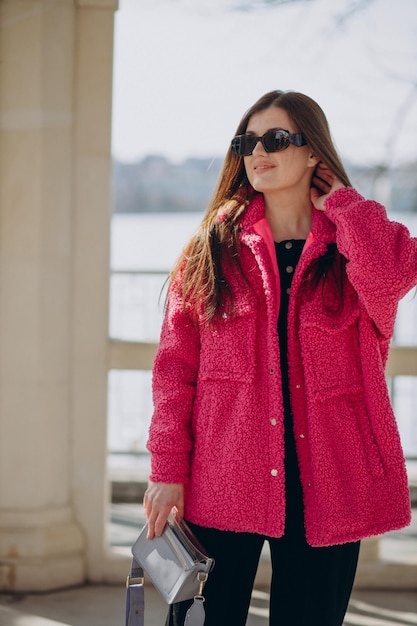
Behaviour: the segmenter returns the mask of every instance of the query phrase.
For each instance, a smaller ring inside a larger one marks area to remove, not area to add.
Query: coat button
[[[278,473],[277,469],[272,469],[271,471],[271,475],[275,477],[279,474]]]
[[[303,439],[305,438],[305,435],[304,434],[300,434],[300,438]]]
[[[274,368],[270,368],[269,372],[272,376],[273,375],[275,371]]]
[[[276,426],[277,422],[278,421],[274,418],[273,417],[270,421],[270,422],[272,426]]]
[[[299,385],[298,383],[296,386],[296,389],[300,389],[301,387],[300,383]]]

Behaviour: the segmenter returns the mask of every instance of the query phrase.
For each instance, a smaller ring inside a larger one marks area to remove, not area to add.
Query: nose
[[[256,144],[252,152],[252,154],[257,153],[266,154],[266,151],[263,145],[262,141],[262,137],[257,137],[256,140]]]

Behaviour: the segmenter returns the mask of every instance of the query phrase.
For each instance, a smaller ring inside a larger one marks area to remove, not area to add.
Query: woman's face
[[[300,187],[305,186],[307,192],[309,191],[313,170],[318,160],[312,154],[309,146],[298,147],[291,144],[285,149],[279,152],[267,153],[261,142],[257,142],[252,155],[244,157],[244,163],[248,180],[255,190],[266,194],[281,191],[289,191],[294,188],[300,193]],[[273,129],[282,129],[294,133],[300,132],[283,109],[273,106],[254,114],[249,121],[246,132],[260,137],[267,131]]]

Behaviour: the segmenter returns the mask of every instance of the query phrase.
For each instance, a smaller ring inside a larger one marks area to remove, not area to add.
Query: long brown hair
[[[199,228],[184,249],[170,276],[170,285],[181,271],[182,303],[191,302],[195,311],[199,310],[203,312],[203,317],[209,322],[213,320],[221,305],[232,308],[233,304],[233,295],[225,278],[223,270],[225,260],[230,260],[240,269],[239,253],[238,224],[243,213],[249,203],[257,194],[250,185],[247,177],[243,159],[235,155],[229,146],[215,190]],[[315,156],[330,169],[335,176],[346,186],[352,186],[334,146],[325,114],[317,103],[309,97],[301,93],[289,91],[285,92],[276,90],[265,94],[245,113],[236,130],[236,135],[245,134],[250,119],[254,114],[273,106],[285,110],[297,128],[302,133]],[[326,275],[318,263],[314,271],[315,276]],[[218,218],[221,209],[222,219]]]

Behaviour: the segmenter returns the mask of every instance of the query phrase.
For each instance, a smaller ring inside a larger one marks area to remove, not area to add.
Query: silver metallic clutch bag
[[[149,541],[146,537],[147,531],[147,523],[143,528],[132,548],[132,552],[134,559],[142,568],[152,583],[168,604],[190,599],[197,596],[202,596],[203,587],[209,573],[214,565],[214,560],[207,555],[187,524],[183,520],[179,522],[172,517],[168,521],[161,537],[155,537]]]

